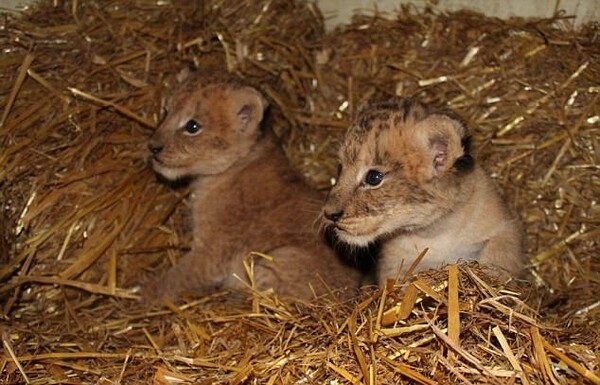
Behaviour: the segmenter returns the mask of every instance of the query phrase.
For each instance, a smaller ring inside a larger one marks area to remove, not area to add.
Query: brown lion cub
[[[407,99],[367,104],[358,113],[347,133],[339,155],[341,167],[337,183],[331,190],[323,210],[326,226],[332,226],[341,241],[351,244],[363,246],[376,241],[382,243],[377,270],[380,285],[406,271],[421,252],[428,249],[416,270],[440,267],[443,263],[453,263],[459,259],[474,260],[499,267],[515,275],[523,269],[520,226],[509,213],[491,180],[475,162],[470,153],[470,135],[467,127],[454,117],[444,113],[429,113],[425,106],[413,100]]]
[[[274,257],[273,263],[258,257],[254,271],[258,289],[274,288],[279,294],[302,298],[326,292],[323,281],[332,288],[358,288],[360,276],[358,271],[343,264],[312,229],[324,198],[292,171],[273,133],[262,122],[267,103],[258,91],[229,78],[203,78],[194,76],[185,80],[167,101],[167,116],[157,130],[149,144],[153,169],[168,180],[191,178],[191,206],[193,221],[193,241],[190,251],[159,279],[145,289],[145,297],[151,301],[162,298],[176,299],[183,292],[206,293],[222,287],[239,288],[244,286],[237,277],[246,278],[243,260],[251,251],[264,252]]]

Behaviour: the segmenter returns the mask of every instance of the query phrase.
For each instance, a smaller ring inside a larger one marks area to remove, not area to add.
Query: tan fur
[[[279,294],[308,299],[313,293],[312,288],[319,294],[326,291],[321,279],[333,288],[357,288],[360,280],[358,271],[342,264],[316,234],[313,227],[323,198],[316,190],[310,188],[290,169],[287,160],[270,130],[260,128],[266,103],[258,91],[228,79],[208,79],[185,79],[185,84],[175,91],[167,104],[167,114],[148,146],[153,154],[152,163],[154,170],[168,179],[192,177],[191,207],[193,220],[193,241],[190,252],[158,280],[146,288],[145,297],[150,300],[162,297],[176,298],[183,292],[205,293],[220,287],[238,288],[245,286],[233,276],[246,277],[242,259],[251,251],[264,252],[275,257],[274,263],[258,258],[254,276],[259,289],[274,288]],[[192,135],[184,133],[186,125],[191,119],[203,127],[198,134]]]
[[[476,260],[502,268],[516,276],[523,268],[520,225],[510,214],[500,198],[492,181],[474,161],[469,152],[470,137],[467,128],[458,119],[442,113],[428,113],[426,106],[411,100],[395,100],[363,107],[350,127],[340,153],[341,173],[336,184],[331,190],[323,211],[326,226],[333,226],[340,240],[346,243],[363,246],[376,241],[381,242],[381,253],[378,265],[378,282],[383,285],[388,278],[397,277],[408,269],[414,260],[425,248],[429,248],[417,270],[439,267],[445,263],[453,263],[459,259]],[[376,170],[383,174],[382,182],[374,187],[366,182],[369,170]]]

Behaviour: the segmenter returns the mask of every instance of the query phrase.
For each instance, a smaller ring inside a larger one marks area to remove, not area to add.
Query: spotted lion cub
[[[275,258],[273,263],[259,258],[253,274],[259,289],[273,288],[282,295],[304,298],[327,291],[331,288],[357,288],[360,280],[359,272],[341,262],[314,231],[314,223],[322,203],[322,196],[292,171],[282,150],[264,118],[267,102],[257,90],[226,76],[218,75],[212,78],[196,76],[185,79],[168,100],[166,116],[149,143],[152,165],[155,171],[167,179],[192,178],[190,202],[193,222],[193,240],[190,251],[159,279],[145,288],[144,297],[149,301],[164,298],[176,299],[182,292],[206,293],[222,287],[239,288],[246,286],[238,279],[245,277],[244,257],[253,251],[267,253]]]
[[[378,281],[380,285],[406,271],[421,252],[428,249],[417,268],[421,270],[438,267],[445,263],[453,263],[459,259],[479,261],[484,264],[493,265],[516,275],[523,269],[520,225],[509,213],[491,180],[475,162],[470,152],[470,134],[466,126],[457,119],[445,113],[429,112],[425,106],[414,100],[406,99],[368,104],[361,109],[349,128],[339,154],[341,168],[337,183],[331,190],[323,210],[326,226],[332,227],[340,240],[349,244],[363,246],[378,241],[381,247],[377,270]]]

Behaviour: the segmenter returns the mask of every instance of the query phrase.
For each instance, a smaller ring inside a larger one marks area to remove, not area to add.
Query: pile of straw
[[[253,1],[159,2],[142,0],[127,2],[83,1],[44,1],[21,15],[6,14],[0,25],[0,262],[0,295],[2,299],[0,383],[199,383],[332,384],[579,383],[600,383],[600,272],[599,222],[600,162],[600,38],[597,24],[574,31],[567,16],[546,20],[497,20],[465,12],[449,14],[404,8],[394,15],[357,16],[350,24],[325,34],[322,17],[315,5],[287,0]],[[336,147],[353,112],[363,99],[388,95],[412,96],[456,110],[474,129],[479,156],[525,224],[531,280],[509,286],[490,278],[475,265],[450,266],[383,290],[369,289],[353,302],[340,304],[332,298],[320,298],[308,303],[279,300],[273,293],[222,293],[152,312],[137,302],[139,285],[180,257],[189,241],[185,210],[186,189],[170,189],[158,183],[145,164],[145,145],[157,123],[161,92],[172,85],[178,71],[191,65],[202,71],[227,69],[261,88],[274,105],[276,129],[293,164],[315,185],[325,189],[334,173]]]

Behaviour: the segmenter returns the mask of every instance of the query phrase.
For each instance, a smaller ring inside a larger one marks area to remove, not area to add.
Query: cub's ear
[[[268,106],[268,103],[261,93],[252,87],[244,87],[234,91],[234,102],[233,104],[234,112],[238,118],[240,131],[245,132],[255,132],[263,118],[264,112]]]
[[[430,155],[432,176],[440,175],[446,172],[453,170],[461,173],[471,171],[474,165],[474,160],[470,152],[470,145],[471,139],[469,131],[465,125],[457,119],[446,115],[432,115],[422,122],[425,126],[425,131],[427,132],[428,150]]]

